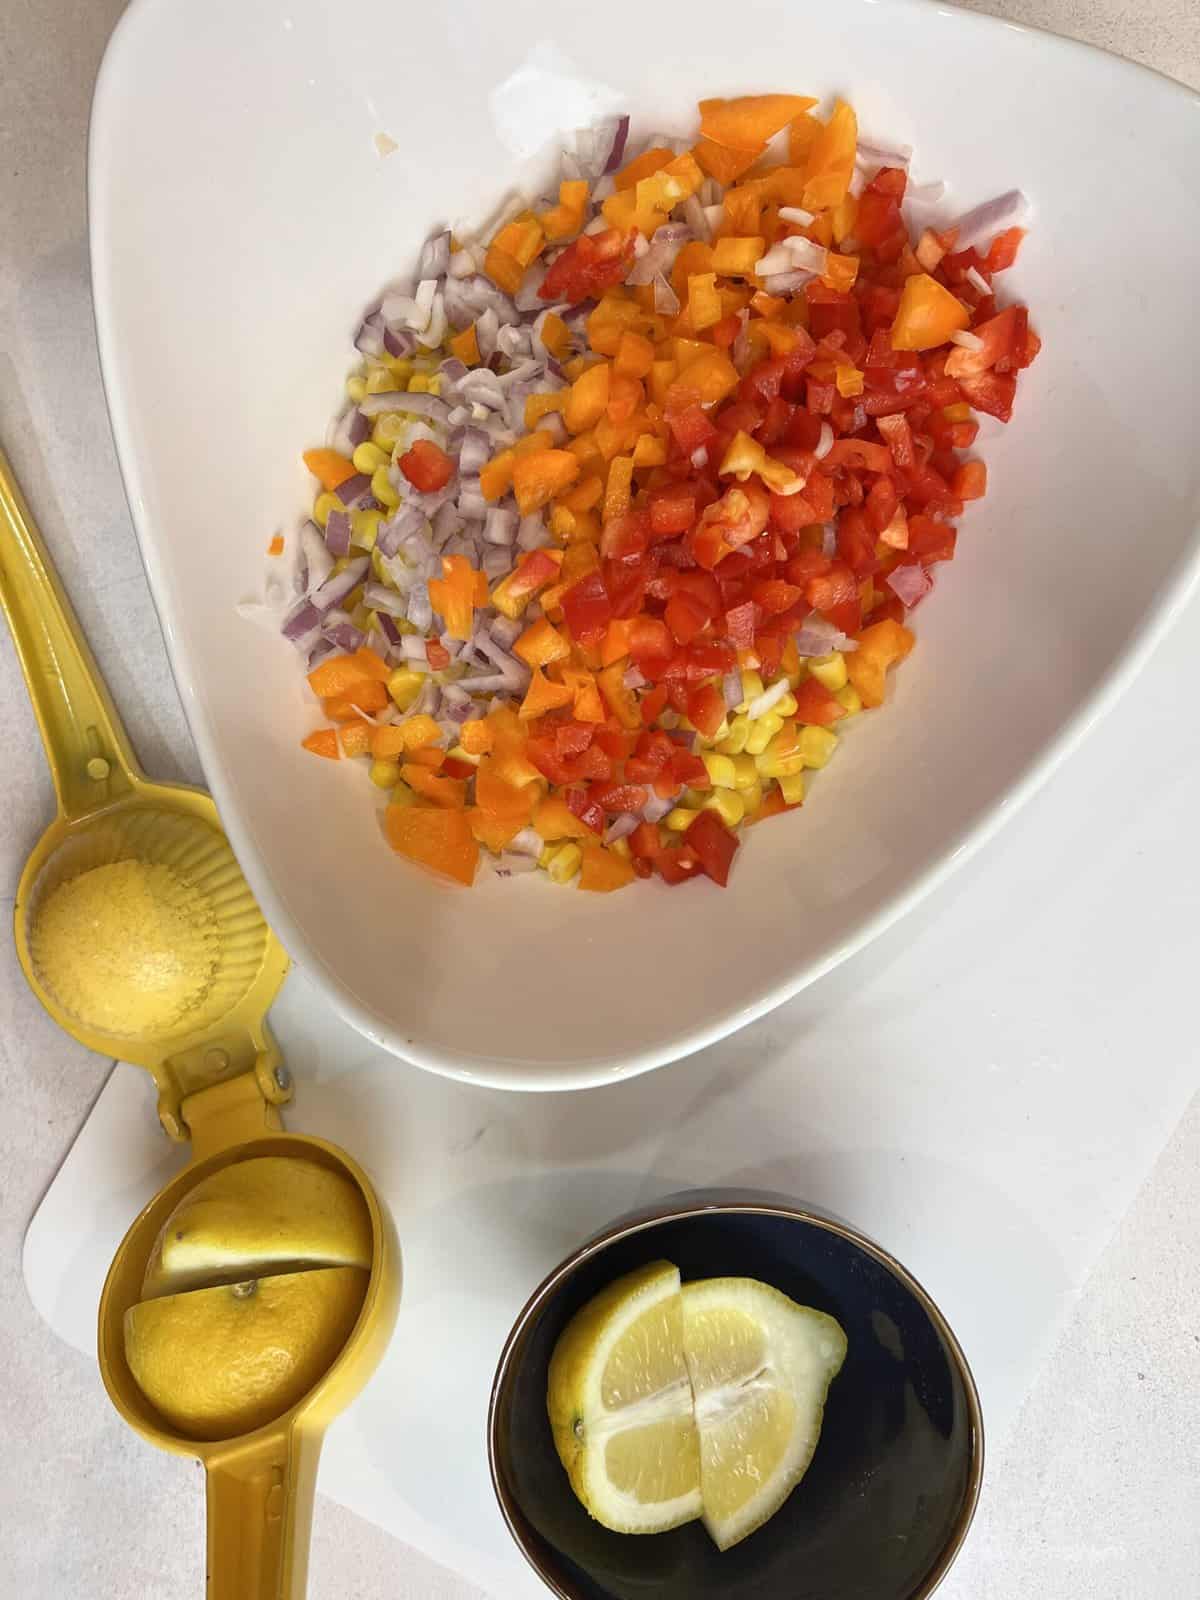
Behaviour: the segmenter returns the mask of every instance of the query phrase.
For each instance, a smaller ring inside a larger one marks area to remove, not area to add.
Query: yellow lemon
[[[255,1157],[224,1166],[189,1190],[164,1224],[148,1263],[142,1293],[151,1298],[199,1286],[239,1281],[298,1265],[371,1266],[371,1227],[366,1207],[357,1188],[343,1175],[312,1161],[291,1157]]]
[[[342,1348],[358,1316],[370,1276],[361,1267],[333,1267],[271,1276],[159,1297],[136,1304],[124,1315],[125,1348],[130,1370],[144,1394],[174,1429],[192,1438],[211,1440],[234,1438],[269,1423],[296,1404],[324,1374]]]
[[[761,1526],[779,1509],[808,1468],[819,1439],[826,1395],[845,1358],[848,1343],[841,1327],[831,1316],[797,1304],[778,1290],[749,1278],[719,1278],[688,1284],[682,1290],[683,1344],[693,1394],[700,1449],[700,1479],[704,1526],[720,1550],[728,1549]]]
[[[579,1500],[597,1521],[618,1532],[647,1533],[664,1531],[697,1518],[701,1513],[699,1455],[690,1384],[684,1357],[679,1270],[669,1263],[658,1261],[616,1280],[584,1306],[561,1333],[549,1364],[547,1407],[556,1448]]]

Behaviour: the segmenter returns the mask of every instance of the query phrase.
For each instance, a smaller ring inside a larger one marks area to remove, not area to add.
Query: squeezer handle
[[[228,1456],[209,1460],[207,1467],[207,1537],[206,1600],[304,1600],[312,1517],[321,1436],[294,1426],[285,1433],[271,1435],[260,1443],[249,1442]]]
[[[4,452],[0,448],[0,602],[7,617],[35,713],[63,815],[76,818],[128,792],[141,773],[119,717],[50,560]]]

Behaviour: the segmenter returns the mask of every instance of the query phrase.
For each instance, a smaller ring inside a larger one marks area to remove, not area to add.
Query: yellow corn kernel
[[[752,787],[738,791],[743,801],[745,810],[745,818],[749,819],[761,808],[764,798],[764,793],[761,783],[757,783]]]
[[[861,697],[853,685],[848,683],[835,693],[835,697],[845,710],[848,716],[852,716],[861,712],[863,707]]]
[[[427,392],[435,396],[440,396],[441,388],[441,375],[436,372],[428,379],[428,388]]]
[[[392,392],[396,386],[394,374],[386,363],[370,363],[366,374],[365,391],[367,395]]]
[[[766,753],[756,758],[756,767],[760,778],[775,779],[793,776],[803,771],[806,763],[803,754],[798,751],[787,755],[774,755]]]
[[[664,818],[664,825],[668,830],[681,833],[686,831],[699,814],[699,810],[686,807],[677,806]]]
[[[729,721],[729,733],[716,747],[720,753],[733,756],[740,755],[745,749],[751,726],[749,719],[744,714],[735,716]]]
[[[346,393],[349,400],[357,406],[365,397],[367,392],[365,379],[362,373],[351,375],[346,381]]]
[[[828,729],[815,725],[806,725],[800,732],[798,744],[806,766],[818,769],[826,765],[838,745],[838,737]]]
[[[476,766],[480,764],[481,758],[480,754],[473,754],[465,750],[462,746],[458,745],[450,749],[448,753],[450,758]]]
[[[846,685],[848,678],[846,663],[841,652],[835,651],[823,657],[811,659],[808,666],[812,676],[818,680],[826,689],[835,694]]]
[[[364,441],[355,448],[352,458],[354,465],[358,472],[371,475],[380,467],[389,464],[390,452],[386,452],[372,442]]]
[[[313,520],[324,529],[330,512],[343,509],[335,494],[328,492],[324,492],[316,497],[313,507]]]
[[[777,714],[785,719],[795,715],[798,709],[798,703],[794,695],[789,692],[784,695],[776,703],[773,709]]]
[[[393,387],[401,389],[405,388],[413,370],[412,359],[384,354],[380,359],[387,367],[393,376],[394,382]]]
[[[392,789],[400,780],[401,774],[400,765],[395,761],[378,759],[373,761],[369,770],[370,782],[382,789]]]
[[[696,811],[702,809],[711,791],[707,789],[699,790],[692,788],[685,788],[678,797],[677,806],[681,808]]]
[[[555,852],[547,868],[548,874],[553,881],[559,884],[566,884],[574,877],[582,863],[582,852],[579,846],[569,842],[561,845]]]
[[[756,760],[753,756],[742,754],[730,757],[734,772],[734,787],[741,789],[754,786],[758,781],[758,774]]]
[[[417,795],[408,784],[402,781],[398,781],[391,790],[389,797],[389,804],[411,806],[417,804]]]
[[[429,393],[429,378],[423,373],[417,372],[412,374],[407,385],[408,392],[417,393]]]
[[[371,491],[373,495],[381,504],[390,508],[396,508],[400,503],[400,496],[391,483],[386,466],[380,466],[373,474],[371,480]]]
[[[783,776],[778,779],[779,788],[785,802],[789,805],[800,805],[804,799],[804,780],[802,775],[798,773],[787,776]]]
[[[627,839],[621,838],[611,842],[608,848],[614,853],[620,855],[626,859],[631,859],[632,853]]]
[[[712,750],[701,751],[701,757],[713,786],[729,789],[736,786],[736,771],[733,760],[728,756]]]
[[[351,540],[354,545],[365,550],[374,550],[379,527],[383,520],[382,513],[376,509],[356,510],[351,513]]]
[[[556,853],[557,846],[545,845],[538,857],[538,867],[547,871]]]
[[[745,750],[748,755],[759,756],[765,751],[772,738],[783,728],[783,718],[773,711],[766,713],[753,724],[746,741]]]
[[[372,442],[389,456],[400,441],[408,424],[407,418],[397,412],[388,412],[380,415],[376,420],[372,433]]]
[[[716,787],[704,800],[703,809],[714,810],[729,828],[736,828],[743,820],[745,813],[745,801],[741,793],[732,788]]]
[[[729,720],[725,717],[713,736],[709,737],[698,733],[697,738],[698,753],[703,754],[704,750],[715,748],[725,739],[729,731]]]
[[[425,682],[425,675],[414,670],[402,667],[394,670],[387,679],[387,686],[390,697],[400,710],[407,710],[417,698]]]
[[[764,686],[760,673],[751,669],[744,669],[741,674],[743,697],[741,704],[735,709],[743,713],[750,702],[764,692]]]

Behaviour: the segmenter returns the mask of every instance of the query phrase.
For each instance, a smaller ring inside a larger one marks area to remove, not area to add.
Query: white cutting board
[[[1000,1445],[1086,1275],[1200,1083],[1194,1029],[1199,943],[1200,728],[1193,701],[1200,670],[1200,607],[1194,604],[1128,696],[1040,797],[972,863],[875,944],[779,1011],[699,1055],[635,1081],[565,1096],[515,1096],[438,1080],[385,1055],[323,1011],[302,972],[291,975],[272,1017],[298,1085],[288,1126],[340,1142],[371,1170],[396,1215],[406,1263],[399,1327],[380,1373],[326,1439],[320,1489],[505,1600],[545,1593],[515,1553],[493,1504],[483,1442],[491,1371],[512,1318],[546,1270],[601,1223],[652,1196],[695,1185],[731,1183],[786,1191],[850,1218],[899,1256],[931,1290],[960,1336],[980,1385],[990,1447]],[[23,1268],[33,1302],[63,1339],[91,1353],[98,1294],[108,1262],[129,1221],[183,1158],[159,1133],[150,1081],[126,1065],[115,1071],[28,1230]]]

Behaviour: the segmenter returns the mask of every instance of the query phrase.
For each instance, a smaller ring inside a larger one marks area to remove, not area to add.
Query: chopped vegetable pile
[[[968,457],[983,413],[1008,422],[1019,375],[1040,349],[1023,305],[998,306],[993,280],[1016,259],[1025,200],[1013,192],[935,230],[913,219],[940,199],[942,186],[911,187],[907,153],[865,144],[845,102],[820,120],[810,98],[778,94],[701,102],[699,138],[691,145],[655,136],[627,160],[628,118],[581,134],[555,195],[510,211],[485,244],[440,233],[424,245],[413,286],[389,291],[364,320],[355,343],[363,358],[326,446],[303,457],[321,488],[300,538],[300,596],[282,629],[304,654],[326,724],[303,741],[318,756],[362,758],[386,800],[385,835],[397,853],[467,885],[484,859],[503,875],[543,869],[553,881],[605,892],[641,878],[727,882],[742,826],[800,806],[807,772],[830,761],[844,720],[884,703],[888,671],[914,647],[906,616],[934,586],[933,567],[955,557],[957,517],[987,490],[984,462]]]

